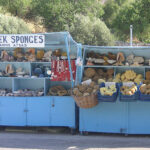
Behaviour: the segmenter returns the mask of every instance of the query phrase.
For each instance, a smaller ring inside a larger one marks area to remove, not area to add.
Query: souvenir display
[[[106,87],[101,87],[100,90],[101,95],[105,95],[112,96],[116,91],[117,93],[117,90],[116,85],[110,85]]]
[[[20,62],[24,62],[26,61],[31,62],[38,61],[36,62],[40,61],[49,62],[51,61],[52,50],[44,51],[46,50],[36,50],[33,48],[29,48],[31,49],[24,50],[20,48],[17,48],[12,51],[10,51],[2,50],[1,53],[0,61],[8,61],[15,62],[13,61]]]
[[[43,57],[42,60],[45,61],[50,62],[51,61],[52,51],[53,50],[48,50],[50,51],[45,52]]]
[[[44,56],[44,50],[37,50],[37,55],[36,56],[37,60],[42,60]]]
[[[92,94],[94,94],[98,91],[99,87],[100,86],[95,83],[96,82],[91,82],[89,85],[85,84],[77,85],[73,90],[73,95],[78,97],[83,96],[88,96]]]
[[[11,64],[8,64],[6,67],[5,71],[6,75],[10,75],[14,73],[14,70]]]
[[[12,92],[12,90],[8,89],[0,89],[0,96],[18,96],[23,97],[38,96],[43,96],[44,94],[43,89],[33,90],[28,89],[20,90],[19,90]]]
[[[90,68],[86,68],[84,72],[83,81],[90,79],[94,81],[95,82],[99,83],[100,85],[101,80],[103,82],[107,81],[111,82],[113,80],[114,74],[114,69],[104,69],[98,68],[100,69]]]
[[[24,69],[20,67],[16,69],[12,66],[14,65],[8,64],[5,69],[5,72],[4,70],[0,70],[0,76],[3,77],[29,77],[29,72],[25,71],[24,70]]]
[[[22,49],[21,48],[17,48],[15,49],[14,49],[13,53],[14,59],[15,61],[19,61],[20,62],[24,60],[25,58],[24,57],[24,53]]]
[[[122,66],[137,66],[150,65],[150,59],[145,60],[144,57],[140,56],[136,56],[133,54],[128,55],[125,59],[125,57],[123,52],[119,52],[116,54],[112,54],[114,53],[109,52],[105,54],[95,53],[97,52],[92,51],[88,53],[87,54],[86,61],[86,65],[105,65],[103,66],[107,65]]]
[[[141,93],[146,95],[150,95],[150,84],[142,84],[140,87],[140,91]]]
[[[21,90],[23,89],[19,90],[13,92],[13,96],[27,97],[30,97],[35,96],[33,97],[40,96],[44,96],[44,90],[42,89],[35,90],[25,89]]]
[[[14,58],[11,54],[10,56],[6,50],[2,50],[4,51],[1,51],[1,61],[14,61]]]
[[[0,96],[13,96],[12,90],[8,89],[0,89]]]
[[[92,51],[88,53],[87,54],[87,59],[86,57],[87,63],[87,65],[114,65],[112,64],[116,63],[116,55],[111,53],[110,51],[108,54],[104,54],[96,53]]]
[[[98,106],[98,102],[97,93],[99,88],[99,84],[98,86],[95,82],[90,81],[92,80],[89,80],[82,82],[82,84],[78,85],[75,87],[74,86],[73,93],[73,97],[78,107],[83,108],[91,108],[96,106],[97,104]]]
[[[140,84],[143,80],[143,75],[142,74],[138,74],[132,70],[126,70],[125,72],[121,74],[121,73],[116,74],[115,78],[114,78],[113,82],[134,82],[138,84]]]
[[[121,86],[120,90],[123,95],[134,95],[137,90],[137,86],[134,84],[131,86],[124,86],[126,85]]]
[[[135,66],[139,66],[144,65],[144,58],[140,56],[135,56],[132,54],[130,54],[126,59],[126,65]]]
[[[16,69],[16,74],[15,72],[16,76],[17,77],[29,77],[29,72],[25,71],[24,69],[20,67],[21,68]]]
[[[32,62],[36,61],[36,57],[35,50],[34,48],[29,48],[31,49],[28,49],[25,55],[25,59],[30,62]]]
[[[51,69],[49,65],[38,65],[40,64],[36,65],[32,68],[32,78],[33,76],[38,77],[51,77]]]
[[[71,81],[70,75],[69,66],[68,60],[59,60],[59,57],[58,60],[52,60],[51,67],[51,80],[54,81]],[[73,79],[75,80],[76,74],[76,67],[75,60],[71,60],[71,67],[73,75]]]
[[[71,90],[68,90],[66,89],[62,86],[54,86],[50,88],[48,94],[48,95],[55,96],[70,96],[71,94]]]

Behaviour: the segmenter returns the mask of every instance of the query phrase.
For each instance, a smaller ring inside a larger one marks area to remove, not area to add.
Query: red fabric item
[[[69,65],[68,60],[52,60],[51,67],[52,74],[51,76],[51,80],[54,81],[71,81],[70,76]],[[71,65],[73,77],[74,81],[75,80],[76,74],[76,67],[75,60],[71,60]]]

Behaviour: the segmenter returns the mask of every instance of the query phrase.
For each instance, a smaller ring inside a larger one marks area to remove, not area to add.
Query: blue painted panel
[[[22,97],[0,97],[0,125],[15,126],[25,126],[26,124],[26,111],[25,113],[26,105],[26,98]]]
[[[27,99],[27,125],[30,126],[50,126],[50,120],[51,116],[50,112],[51,108],[50,101],[51,97],[30,97],[28,98]]]
[[[14,81],[14,90],[23,89],[33,89],[31,90],[42,89],[43,88],[44,90],[44,78],[15,78]]]
[[[74,99],[70,96],[54,96],[52,100],[51,101],[51,107],[52,105],[51,114],[51,125],[54,126],[65,126],[73,128],[75,128],[75,104]]]
[[[79,115],[80,120],[79,125],[79,129],[80,131],[97,132],[115,133],[125,133],[127,129],[126,128],[127,115],[126,114],[126,103],[119,102],[117,99],[117,102],[113,103],[109,102],[102,102],[100,103],[95,107],[87,109],[80,109],[80,113],[79,111],[80,117]]]
[[[12,80],[14,79],[10,78],[0,78],[0,88],[4,89],[7,88],[11,90],[12,90]]]
[[[150,134],[150,102],[142,102],[139,101],[135,102],[129,103],[128,108],[129,106],[128,111],[128,120],[129,118],[128,122],[129,126],[128,131],[129,134]]]

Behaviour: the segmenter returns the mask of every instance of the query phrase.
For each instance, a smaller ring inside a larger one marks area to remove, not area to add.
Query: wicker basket
[[[91,108],[97,105],[98,103],[97,94],[91,94],[93,95],[79,97],[73,96],[76,103],[78,107],[83,108]]]

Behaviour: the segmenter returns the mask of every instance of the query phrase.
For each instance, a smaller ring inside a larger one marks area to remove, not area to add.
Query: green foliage
[[[104,8],[104,12],[105,12],[103,16],[103,19],[106,24],[108,27],[112,27],[112,23],[114,19],[115,19],[119,12],[121,8],[127,5],[130,6],[128,5],[136,0],[109,0],[105,3]]]
[[[129,27],[132,23],[133,26],[134,36],[136,36],[141,40],[145,38],[142,38],[142,33],[146,34],[150,34],[149,32],[146,33],[145,30],[150,27],[150,10],[149,8],[150,4],[150,0],[136,0],[135,2],[130,5],[127,5],[120,9],[119,13],[113,21],[113,27],[118,35],[124,35],[119,37],[122,37],[123,39],[127,39],[129,35]],[[143,35],[144,36],[149,36],[147,35]]]
[[[29,12],[31,9],[31,5],[30,5],[32,0],[0,0],[0,5],[4,7],[3,8],[12,14],[19,17],[26,17],[26,16]]]
[[[26,33],[30,33],[30,31],[27,26],[25,22],[23,20],[19,19],[16,17],[9,16],[0,14],[0,21],[1,19],[0,24],[0,34],[10,34],[15,33],[13,34]]]
[[[133,26],[133,33],[135,37],[142,41],[146,42],[150,41],[149,39],[150,35],[150,8],[149,10],[150,4],[150,0],[108,0],[102,5],[100,0],[0,0],[0,13],[4,14],[11,13],[12,15],[27,19],[32,19],[38,25],[42,23],[47,29],[47,31],[61,31],[66,29],[66,25],[71,32],[78,34],[75,37],[81,41],[82,41],[82,37],[85,44],[98,44],[103,45],[98,41],[104,41],[97,33],[102,31],[101,24],[104,28],[105,25],[100,23],[102,19],[107,26],[105,29],[105,31],[108,26],[111,30],[115,35],[115,36],[120,38],[120,40],[124,40],[128,39],[129,35],[129,27],[131,23]],[[81,39],[79,36],[80,33],[76,33],[78,31],[81,32]],[[85,37],[90,37],[90,43],[88,38]],[[84,18],[84,22],[80,20]],[[81,17],[78,15],[75,14],[81,14]],[[108,37],[110,35],[105,35]],[[107,44],[104,42],[105,46]],[[100,20],[96,19],[99,18]],[[79,19],[79,24],[78,22]]]
[[[76,12],[73,14],[81,14],[87,16],[93,17],[97,17],[99,18],[104,14],[104,10],[103,10],[101,2],[98,0],[83,0],[79,1],[75,0],[70,0],[70,1],[72,4],[74,8],[74,12]]]
[[[109,0],[111,1],[107,1],[104,7],[104,12],[105,12],[103,16],[103,19],[109,28],[110,26],[111,28],[112,22],[115,18],[118,12],[120,7],[115,1],[116,0]]]
[[[96,0],[84,0],[80,1],[74,0],[54,0],[56,1],[44,0],[41,1],[37,0],[32,0],[33,9],[34,13],[35,13],[44,18],[44,23],[47,28],[51,31],[59,31],[64,30],[66,25],[70,25],[74,20],[74,14],[78,13],[90,16],[95,16],[99,17],[102,16],[103,12],[102,6],[100,2]]]
[[[51,1],[49,0],[45,0],[41,1],[37,0],[32,0],[32,2],[34,13],[35,13],[40,16],[43,17],[43,21],[45,26],[47,27],[49,31],[59,31],[64,30],[64,25],[69,23],[72,22],[73,18],[73,5],[66,0],[63,0],[63,2],[60,0]]]
[[[110,32],[110,31],[107,27],[104,22],[99,19],[95,17],[91,18],[90,17],[78,14],[75,15],[75,20],[70,27],[71,28],[67,27],[66,28],[71,34],[76,41],[84,44],[93,45],[113,45],[114,38]]]

